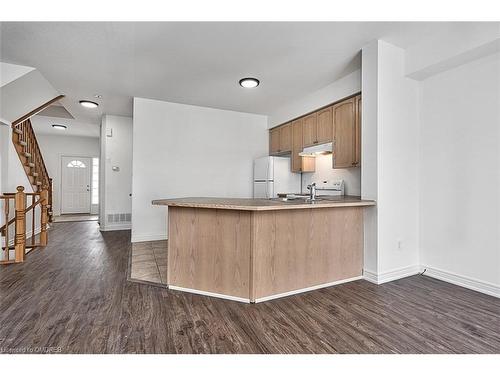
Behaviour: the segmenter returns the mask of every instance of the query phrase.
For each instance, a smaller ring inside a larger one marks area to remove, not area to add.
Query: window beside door
[[[99,158],[92,158],[92,189],[91,204],[94,205],[98,205],[99,203]]]

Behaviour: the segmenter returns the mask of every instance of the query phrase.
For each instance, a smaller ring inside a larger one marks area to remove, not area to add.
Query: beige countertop
[[[340,207],[373,206],[376,204],[374,200],[361,200],[361,198],[356,196],[323,196],[313,203],[309,203],[302,199],[283,201],[279,199],[262,199],[228,198],[202,197],[191,197],[172,199],[161,199],[152,201],[152,205],[160,205],[180,207],[202,208],[221,209],[236,210],[255,211],[276,210],[317,208]]]

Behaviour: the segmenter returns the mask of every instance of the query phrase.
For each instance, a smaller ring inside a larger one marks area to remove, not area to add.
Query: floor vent
[[[126,222],[130,223],[131,221],[131,213],[118,213],[114,214],[108,214],[107,217],[107,222],[110,223],[122,223]]]

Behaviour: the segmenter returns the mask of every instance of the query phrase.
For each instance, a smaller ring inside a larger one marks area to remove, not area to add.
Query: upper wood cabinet
[[[303,120],[303,146],[310,146],[318,143],[317,138],[317,113],[313,113],[301,119]]]
[[[361,161],[361,111],[362,109],[361,104],[362,98],[361,100],[361,95],[359,95],[355,97],[356,109],[356,114],[355,121],[356,119],[355,130],[356,134],[355,135],[355,156],[354,160],[356,164],[356,166],[359,166]]]
[[[269,145],[270,154],[272,155],[290,152],[292,149],[292,127],[291,123],[283,125],[270,130]]]
[[[305,147],[323,143],[332,142],[333,136],[333,126],[332,107],[328,107],[313,113],[303,118],[304,122],[303,127],[303,139]]]
[[[280,152],[290,152],[292,149],[292,127],[291,122],[280,127]]]
[[[356,130],[358,121],[356,119],[357,110],[356,109],[356,98],[352,98],[334,105],[332,110],[334,126],[334,139],[333,168],[348,168],[357,166],[360,162],[357,159],[357,135],[360,132]]]
[[[279,153],[280,147],[280,132],[279,128],[275,128],[270,130],[269,142],[270,146],[269,145],[270,150],[270,154],[274,154]]]
[[[324,109],[317,112],[317,138],[316,140],[318,144],[326,143],[328,142],[332,142],[333,138],[333,125],[332,106]]]
[[[292,172],[314,172],[315,168],[315,159],[311,157],[302,157],[298,154],[303,151],[303,119],[299,119],[292,122],[292,145],[291,166]]]
[[[361,161],[361,95],[358,95],[319,110],[310,114],[270,130],[270,155],[279,155],[291,152],[291,163],[293,172],[315,172],[315,157],[302,157],[298,155],[306,147],[324,143],[333,142],[332,168],[350,168],[359,166]]]

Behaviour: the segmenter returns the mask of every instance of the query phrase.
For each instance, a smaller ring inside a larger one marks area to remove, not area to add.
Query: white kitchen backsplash
[[[308,193],[306,186],[314,182],[315,182],[319,185],[324,181],[344,180],[345,188],[345,195],[350,195],[361,196],[361,169],[360,167],[345,169],[332,169],[332,155],[321,155],[316,157],[316,167],[314,173],[302,173],[302,193]]]

